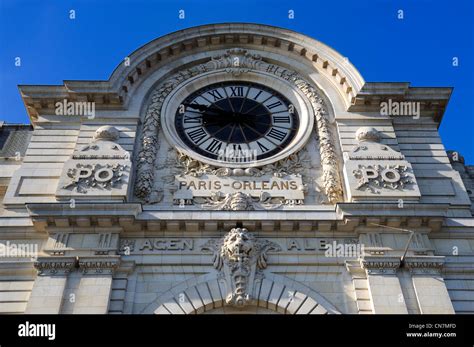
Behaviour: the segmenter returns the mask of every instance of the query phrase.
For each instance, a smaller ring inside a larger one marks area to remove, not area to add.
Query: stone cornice
[[[395,204],[376,204],[348,203],[338,204],[335,211],[333,207],[323,206],[319,210],[303,209],[290,209],[274,211],[213,211],[186,210],[178,209],[165,211],[144,206],[138,203],[88,203],[82,202],[76,204],[75,209],[66,203],[26,204],[36,231],[42,232],[86,228],[115,228],[126,231],[158,231],[193,232],[206,230],[214,231],[235,226],[236,221],[243,221],[244,227],[252,231],[256,230],[289,232],[294,231],[310,232],[314,231],[327,232],[335,231],[340,232],[353,232],[360,233],[372,231],[378,231],[379,227],[372,224],[386,225],[392,227],[400,227],[427,232],[439,231],[444,221],[442,206],[431,206],[420,204],[411,207],[407,204],[405,209],[398,209]]]
[[[138,203],[111,203],[89,202],[76,202],[73,208],[69,203],[27,203],[26,206],[30,217],[50,217],[87,216],[132,216],[137,217],[142,211],[142,205]]]
[[[71,272],[75,268],[77,261],[77,257],[39,257],[34,264],[35,267],[38,271],[40,275],[65,275]]]
[[[402,101],[416,102],[420,102],[420,110],[423,116],[429,116],[434,117],[434,120],[439,123],[444,113],[452,93],[453,88],[449,87],[410,87],[410,83],[402,82],[367,82],[356,96],[348,111],[355,112],[375,112],[380,117],[380,104],[389,100],[404,102]]]
[[[403,262],[405,267],[409,269],[412,274],[436,274],[440,273],[444,266],[445,262],[445,256],[419,256],[417,257],[406,257]]]
[[[78,262],[79,268],[83,273],[92,274],[112,274],[118,267],[120,263],[120,256],[105,256],[103,257],[99,256],[94,257],[80,257]]]
[[[366,256],[360,260],[361,267],[364,268],[369,275],[386,274],[396,274],[397,269],[400,267],[401,262],[400,257],[380,256]]]

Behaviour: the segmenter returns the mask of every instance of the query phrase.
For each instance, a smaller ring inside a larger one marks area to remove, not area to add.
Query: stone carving
[[[75,268],[77,261],[75,257],[44,257],[38,258],[34,265],[34,266],[38,271],[40,275],[44,275],[48,274],[50,275],[63,274],[67,274],[71,272]]]
[[[371,190],[376,193],[380,193],[375,188],[403,189],[406,185],[415,183],[410,173],[411,170],[406,166],[402,165],[394,165],[392,166],[388,165],[384,166],[380,165],[367,165],[369,166],[359,165],[359,168],[353,171],[353,175],[358,179],[358,186],[355,188],[360,190],[367,189]]]
[[[257,54],[253,54],[249,52],[245,49],[238,48],[234,48],[226,51],[224,54],[216,56],[211,59],[211,64],[213,64],[213,69],[216,70],[223,69],[227,72],[235,76],[238,76],[243,73],[247,72],[251,70],[257,70],[259,66],[262,62],[261,56]]]
[[[394,150],[388,146],[379,143],[381,136],[379,132],[374,127],[361,127],[356,132],[355,136],[359,143],[358,145],[354,146],[348,155],[348,158],[352,160],[403,160],[405,159],[404,155]]]
[[[386,145],[379,143],[381,136],[380,132],[372,127],[361,127],[356,132],[355,137],[358,142],[344,158],[344,172],[346,179],[348,195],[351,201],[376,199],[380,200],[385,199],[404,199],[416,200],[420,198],[420,194],[412,168],[409,162],[405,160],[405,156]]]
[[[68,199],[72,197],[84,199],[102,198],[122,200],[126,198],[131,163],[129,159],[129,153],[123,149],[120,145],[114,142],[119,138],[119,133],[117,129],[111,126],[102,126],[96,130],[93,140],[88,144],[83,146],[74,152],[70,159],[65,163],[56,194],[57,199]]]
[[[94,135],[94,139],[95,141],[100,140],[112,141],[114,142],[119,139],[119,132],[115,127],[111,126],[102,126],[97,129]]]
[[[308,162],[308,156],[305,150],[301,150],[280,161],[262,167],[238,168],[221,168],[206,164],[194,159],[183,153],[176,151],[175,161],[171,160],[162,168],[170,166],[172,171],[175,175],[162,176],[160,180],[167,184],[168,190],[174,194],[179,190],[178,187],[182,177],[188,180],[190,176],[198,178],[204,176],[208,179],[212,179],[212,177],[255,177],[257,181],[260,178],[272,180],[272,177],[294,182],[294,180],[303,176],[305,169],[309,166]],[[268,192],[264,192],[257,196],[248,192],[232,193],[220,191],[213,193],[209,196],[185,197],[180,194],[172,200],[175,205],[201,205],[201,207],[206,209],[227,210],[258,210],[279,208],[283,205],[300,205],[304,204],[304,196],[298,197],[292,193],[288,192],[276,196]],[[299,183],[299,191],[304,192],[307,187],[305,184]]]
[[[122,182],[124,172],[129,169],[129,165],[113,164],[108,164],[104,165],[98,164],[76,164],[77,167],[71,168],[67,171],[67,175],[70,179],[70,182],[61,187],[65,189],[71,189],[77,192],[85,194],[88,192],[88,188],[93,188],[110,189],[116,186]]]
[[[221,55],[215,57],[205,63],[182,70],[167,79],[152,93],[151,100],[146,112],[142,130],[141,147],[138,155],[137,168],[137,178],[135,188],[135,195],[147,202],[153,189],[155,156],[158,150],[158,133],[160,129],[160,112],[167,95],[180,84],[189,79],[205,72],[223,69],[229,73],[240,74],[252,70],[260,71],[273,74],[293,84],[307,96],[314,109],[317,132],[320,143],[320,151],[323,174],[323,187],[330,203],[335,203],[343,200],[343,193],[341,179],[339,172],[336,150],[327,117],[327,111],[324,100],[320,97],[317,89],[309,83],[295,71],[282,68],[276,65],[264,62],[259,55],[251,53],[244,49],[234,48]],[[199,173],[205,169],[201,164],[189,162],[192,166],[192,171]],[[221,169],[222,173],[235,173],[225,169]],[[248,173],[255,172],[249,169]],[[239,175],[242,171],[236,171]]]
[[[215,62],[210,62],[202,64],[186,69],[180,71],[164,81],[152,94],[150,103],[147,109],[142,129],[142,133],[141,148],[138,155],[137,166],[137,178],[135,186],[135,195],[140,198],[148,202],[153,189],[154,173],[154,167],[156,155],[159,148],[158,137],[158,133],[161,127],[160,120],[160,114],[163,103],[168,94],[183,82],[202,73],[215,69]]]
[[[119,256],[109,256],[107,257],[80,257],[78,263],[79,269],[84,273],[91,273],[100,274],[104,273],[105,274],[112,274],[118,267],[120,261]]]
[[[355,134],[356,139],[360,142],[364,141],[379,142],[380,140],[380,134],[375,128],[371,127],[360,127],[356,132],[356,136]]]
[[[431,274],[435,275],[440,273],[444,266],[445,262],[445,258],[442,256],[412,256],[404,258],[404,266],[408,268],[411,274],[417,275],[418,274]]]
[[[287,203],[285,199],[277,197],[278,198],[272,197],[269,193],[264,192],[257,198],[245,193],[240,192],[224,194],[216,192],[209,198],[193,198],[194,202],[200,204],[203,208],[208,209],[230,211],[239,211],[260,210],[275,209],[280,207],[284,204]]]
[[[284,70],[279,73],[282,78],[286,79],[294,84],[304,93],[311,103],[315,114],[317,135],[318,133],[322,170],[323,168],[323,184],[325,192],[330,203],[334,204],[343,200],[342,182],[339,172],[337,152],[333,142],[333,138],[327,116],[327,111],[324,100],[320,97],[318,91],[314,87],[295,72],[291,72]],[[273,72],[277,74],[278,68]],[[269,68],[273,65],[269,64]]]
[[[388,274],[395,275],[401,264],[400,257],[380,256],[364,256],[360,261],[361,268],[365,269],[367,273],[371,275],[384,274]]]
[[[241,307],[251,304],[254,296],[254,288],[255,281],[263,279],[263,274],[261,270],[267,268],[268,252],[272,251],[278,252],[282,249],[275,243],[265,240],[259,240],[245,228],[234,228],[222,238],[218,240],[211,240],[201,247],[202,250],[213,252],[213,267],[219,271],[219,276],[225,280],[226,284],[225,302],[229,305]]]

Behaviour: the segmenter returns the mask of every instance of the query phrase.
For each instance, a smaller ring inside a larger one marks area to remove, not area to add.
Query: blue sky
[[[472,137],[474,121],[474,69],[473,65],[474,27],[474,1],[470,0],[291,0],[222,0],[218,1],[202,0],[84,0],[78,1],[56,0],[0,0],[0,119],[12,123],[27,123],[28,118],[17,88],[17,84],[61,84],[64,79],[106,80],[123,58],[145,43],[170,32],[197,25],[221,22],[253,22],[285,27],[308,35],[332,47],[349,58],[367,82],[411,82],[411,86],[449,86],[455,89],[439,130],[446,148],[458,150],[470,164],[474,164],[474,141]],[[179,9],[185,10],[185,20],[177,18]],[[459,66],[453,68],[452,57],[459,57]],[[404,20],[396,18],[399,9],[404,11]],[[72,8],[77,17],[71,21],[68,13]],[[15,67],[15,57],[21,57],[21,67]],[[287,12],[294,9],[295,19],[289,19]]]

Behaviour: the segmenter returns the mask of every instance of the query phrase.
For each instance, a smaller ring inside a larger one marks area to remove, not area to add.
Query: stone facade
[[[373,314],[474,313],[474,266],[473,167],[464,166],[463,158],[455,152],[447,154],[437,131],[451,94],[451,88],[414,88],[405,83],[366,83],[351,63],[326,45],[293,31],[261,25],[236,23],[209,25],[183,30],[161,37],[138,49],[120,64],[107,81],[66,81],[64,86],[20,86],[20,90],[33,126],[19,129],[27,132],[26,149],[14,150],[15,142],[0,134],[6,150],[0,166],[3,198],[0,219],[0,313],[188,314],[193,313]],[[249,165],[212,162],[181,145],[173,129],[173,117],[185,96],[214,82],[245,81],[265,85],[286,96],[297,110],[301,120],[295,140],[277,156]],[[381,112],[384,103],[401,107],[416,105],[420,113]],[[95,112],[81,114],[85,106],[92,102]],[[221,190],[213,181],[230,186]]]

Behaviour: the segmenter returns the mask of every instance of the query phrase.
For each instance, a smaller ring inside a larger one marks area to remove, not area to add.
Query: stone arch
[[[341,314],[338,310],[322,296],[310,288],[290,279],[278,275],[270,274],[269,278],[264,278],[257,286],[253,305],[274,311],[284,314]],[[198,314],[220,308],[225,305],[225,299],[222,293],[225,293],[225,284],[214,276],[213,277],[203,276],[192,282],[184,282],[172,288],[157,300],[146,307],[142,313],[151,314]]]
[[[320,144],[320,152],[322,167],[325,193],[330,203],[334,204],[343,200],[343,187],[340,163],[336,160],[339,149],[334,138],[333,131],[338,131],[330,123],[328,116],[329,112],[326,103],[323,90],[307,81],[307,77],[303,76],[296,70],[281,68],[281,66],[264,61],[261,56],[241,48],[232,48],[219,55],[211,58],[205,62],[185,68],[166,78],[154,87],[153,91],[149,96],[139,138],[136,166],[136,177],[134,191],[135,197],[147,203],[155,199],[151,197],[154,181],[154,164],[159,147],[159,140],[158,135],[161,125],[162,107],[169,98],[170,93],[184,83],[196,77],[210,72],[223,71],[227,73],[240,74],[248,71],[263,73],[267,73],[271,76],[286,82],[293,87],[306,98],[314,113],[315,121],[315,126]],[[233,57],[239,57],[240,64],[237,68],[233,64]]]
[[[316,70],[334,83],[344,97],[347,108],[352,103],[365,82],[358,70],[343,56],[335,50],[327,45],[310,37],[285,28],[253,23],[221,23],[203,25],[180,30],[160,37],[140,47],[129,55],[127,64],[121,62],[115,69],[107,82],[113,89],[117,90],[122,100],[126,103],[132,93],[133,89],[145,78],[149,72],[164,64],[168,64],[176,58],[194,51],[207,50],[219,45],[250,47],[255,46],[266,46],[270,48],[277,48],[290,57],[303,59],[310,63]]]

